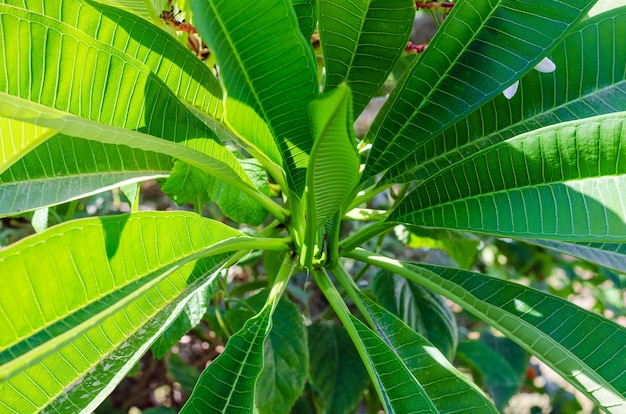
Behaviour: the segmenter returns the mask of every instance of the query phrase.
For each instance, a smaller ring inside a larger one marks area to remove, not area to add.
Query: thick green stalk
[[[340,242],[340,247],[342,256],[360,246],[380,234],[395,226],[395,223],[384,222],[378,222],[366,227]]]

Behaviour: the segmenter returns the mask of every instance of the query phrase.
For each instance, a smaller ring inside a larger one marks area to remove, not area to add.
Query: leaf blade
[[[0,372],[4,403],[14,411],[20,411],[20,407],[33,406],[40,409],[67,411],[69,406],[94,409],[107,395],[109,388],[121,380],[123,373],[130,368],[183,309],[187,300],[217,276],[228,244],[241,237],[239,232],[224,225],[187,213],[146,213],[85,219],[64,223],[18,242],[0,252],[0,276],[5,284],[13,275],[25,275],[13,284],[15,295],[0,297],[0,325],[6,332],[0,340]]]
[[[424,182],[394,209],[388,220],[428,226],[464,229],[485,233],[553,240],[614,243],[623,241],[626,233],[626,212],[622,187],[626,177],[626,164],[623,154],[626,138],[625,113],[616,113],[552,126],[525,134],[487,148],[464,159]]]
[[[515,1],[501,0],[493,3],[486,1],[463,1],[456,3],[446,20],[425,51],[392,93],[365,139],[374,140],[361,182],[390,168],[408,156],[414,147],[427,141],[451,124],[468,114],[514,82],[543,58],[569,29],[582,18],[594,2],[584,0],[573,2],[538,6]]]

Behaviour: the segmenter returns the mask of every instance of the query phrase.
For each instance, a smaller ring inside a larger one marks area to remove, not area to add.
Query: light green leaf
[[[224,182],[209,176],[209,180],[208,193],[212,199],[216,201],[224,213],[231,219],[240,223],[246,223],[256,226],[260,225],[267,217],[267,212],[262,205],[248,197],[236,188],[231,186]],[[270,195],[267,172],[263,168],[255,159],[249,159],[245,160],[241,160],[240,163],[257,188],[259,192],[266,196]]]
[[[215,288],[215,281],[196,293],[189,299],[181,313],[176,319],[159,337],[150,348],[155,359],[160,359],[188,332],[199,324],[207,309],[208,304]],[[191,392],[192,387],[187,391]]]
[[[251,413],[254,405],[254,394],[255,384],[263,366],[263,345],[271,326],[271,306],[265,306],[255,317],[248,319],[242,328],[228,340],[225,350],[203,372],[190,398],[181,410],[181,414],[196,413]]]
[[[198,58],[187,48],[165,31],[145,20],[149,13],[160,27],[164,23],[157,18],[167,1],[153,1],[150,6],[146,0],[142,1],[142,7],[135,6],[130,8],[133,14],[112,6],[110,1],[102,2],[79,0],[43,0],[9,1],[5,3],[13,3],[31,11],[39,13],[77,29],[92,38],[113,47],[144,65],[157,77],[179,98],[206,114],[210,115],[215,122],[220,121],[223,115],[222,91],[219,83],[208,66]],[[142,19],[134,14],[141,14]]]
[[[274,203],[257,191],[232,153],[221,144],[213,132],[179,101],[160,79],[142,62],[54,18],[12,6],[0,5],[1,37],[0,57],[2,61],[25,62],[15,70],[0,65],[0,115],[58,130],[62,133],[105,143],[124,144],[134,148],[165,153],[183,160],[223,179],[265,205]],[[83,89],[70,87],[75,84],[92,85],[87,94]],[[74,65],[80,55],[84,70],[76,71]],[[284,214],[269,206],[280,217]],[[47,42],[39,42],[40,38],[46,38]],[[96,16],[93,25],[99,24]],[[29,58],[20,60],[19,55]],[[49,61],[41,60],[44,55]]]
[[[360,114],[385,81],[407,45],[415,17],[415,5],[413,0],[403,0],[391,2],[384,0],[320,0],[319,28],[326,73],[325,88],[326,92],[345,82],[349,85],[353,93],[353,111],[355,115]]]
[[[457,2],[428,47],[399,83],[377,117],[365,139],[373,141],[362,182],[394,166],[410,155],[413,149],[430,140],[446,128],[478,108],[533,68],[586,13],[595,2],[591,0],[561,1],[538,4],[513,0],[462,0]]]
[[[205,172],[189,165],[181,161],[175,161],[171,174],[162,186],[162,190],[174,201],[179,205],[182,205],[189,202],[194,203],[199,196],[206,196],[207,189],[209,184],[210,176]]]
[[[312,101],[309,107],[311,119],[311,125],[315,142],[309,161],[309,165],[307,173],[307,206],[308,212],[306,221],[314,226],[313,231],[318,229],[340,209],[343,203],[350,194],[358,180],[359,166],[359,156],[356,149],[356,142],[352,130],[351,94],[349,87],[343,85],[325,94],[320,98]]]
[[[303,192],[309,155],[313,144],[308,119],[308,104],[318,93],[317,73],[310,46],[310,39],[302,38],[291,0],[260,0],[242,5],[228,0],[191,1],[198,29],[216,56],[220,69],[220,76],[227,90],[226,111],[227,121],[240,136],[286,170],[288,187],[299,197]]]
[[[626,273],[626,244],[598,243],[575,243],[559,242],[550,240],[524,239],[523,241],[551,249],[592,262],[619,272]]]
[[[43,142],[19,160],[0,176],[0,216],[7,215],[53,205],[94,194],[127,183],[132,183],[148,179],[167,176],[171,168],[171,157],[162,154],[130,148],[124,145],[103,144],[98,142],[57,134]]]
[[[351,412],[362,398],[363,393],[369,382],[368,374],[354,346],[345,330],[340,326],[332,324],[315,324],[307,327],[310,361],[310,368],[309,380],[314,390],[319,393],[326,412],[342,414]]]
[[[385,173],[385,182],[407,182],[413,180],[423,181],[446,167],[473,153],[519,134],[556,123],[608,113],[626,110],[626,54],[621,53],[623,46],[619,39],[626,38],[626,8],[621,8],[593,18],[584,20],[548,55],[557,67],[553,73],[542,73],[532,70],[521,79],[519,90],[513,99],[509,100],[500,94],[476,111],[432,139],[417,146],[411,155]]]
[[[440,351],[424,338],[418,334],[398,318],[374,303],[362,294],[360,296],[374,325],[376,331],[408,367],[430,397],[439,412],[448,413],[454,412],[465,413],[497,413],[496,409],[487,397],[481,392],[479,388],[453,366]]]
[[[378,302],[386,309],[398,317],[412,329],[431,343],[450,361],[454,358],[458,341],[458,329],[454,315],[445,304],[440,296],[425,288],[402,277],[382,270],[375,277],[372,282],[372,289]]]
[[[300,310],[291,302],[284,297],[278,304],[272,318],[272,326],[263,350],[264,358],[263,368],[256,384],[256,404],[260,414],[267,413],[272,414],[289,413],[296,400],[302,393],[307,375],[309,353],[307,345],[306,334]],[[262,309],[268,292],[264,291],[244,301],[237,304],[228,310],[226,317],[234,331],[238,330],[244,325],[246,320]]]
[[[36,411],[63,412],[92,411],[184,308],[188,299],[213,281],[227,251],[249,248],[252,239],[220,223],[187,213],[166,213],[147,212],[136,214],[84,219],[61,224],[18,242],[0,252],[0,283],[5,286],[11,285],[12,294],[0,296],[0,390],[4,412],[32,412]]]
[[[626,328],[596,314],[583,309],[565,300],[531,288],[477,273],[444,267],[408,264],[359,250],[348,253],[348,257],[359,259],[401,275],[426,287],[450,299],[492,326],[526,350],[540,359],[609,413],[622,413],[626,408]]]
[[[56,134],[56,131],[41,127],[28,123],[2,117],[0,117],[0,173],[4,173],[7,169],[34,148]]]
[[[403,242],[409,247],[416,249],[424,248],[431,249],[439,249],[444,251],[463,269],[469,269],[474,263],[480,242],[475,236],[466,232],[462,232],[444,229],[437,229],[408,226],[400,235],[404,237]],[[398,235],[399,228],[395,228],[396,235]]]
[[[393,222],[404,222],[417,225],[463,229],[498,235],[582,242],[604,242],[615,243],[626,242],[626,163],[626,113],[616,113],[552,126],[525,134],[492,146],[462,160],[422,183],[393,210],[388,219]]]

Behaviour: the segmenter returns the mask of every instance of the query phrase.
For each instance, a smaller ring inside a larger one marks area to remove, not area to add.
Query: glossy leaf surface
[[[182,409],[180,414],[197,413],[253,413],[255,384],[263,366],[263,344],[270,330],[271,318],[271,306],[266,306],[255,317],[248,319],[243,327],[234,335],[230,338],[223,353],[210,364],[203,372],[190,398]]]
[[[457,3],[425,51],[398,84],[379,114],[366,138],[373,142],[363,176],[363,180],[385,171],[402,161],[418,146],[428,141],[454,123],[478,108],[534,67],[583,16],[596,1],[582,0],[565,2],[557,1],[541,4],[507,0],[492,1],[488,0],[473,1],[465,0]]]
[[[412,329],[422,336],[435,346],[448,360],[453,361],[458,341],[458,329],[454,315],[450,309],[446,306],[441,297],[425,288],[400,276],[391,274],[385,271],[381,271],[375,277],[372,283],[372,289],[378,302],[387,310],[397,316]]]
[[[355,1],[339,0],[319,0],[320,6],[319,28],[326,73],[325,90],[327,91],[346,82],[353,92],[353,111],[355,115],[360,114],[385,81],[407,44],[415,16],[415,6],[413,0],[403,0],[391,2],[384,0],[359,0]]]
[[[171,157],[162,154],[130,148],[124,145],[103,144],[98,142],[57,134],[37,146],[0,175],[0,216],[31,210],[45,206],[50,206],[98,192],[126,183],[130,183],[169,175],[171,168]]]
[[[626,328],[608,320],[601,316],[581,308],[568,301],[528,287],[477,273],[442,267],[410,264],[378,256],[362,251],[355,251],[348,256],[361,259],[406,277],[448,298],[500,331],[527,351],[540,359],[608,412],[619,413],[626,408],[626,379],[624,375],[626,356]]]
[[[616,113],[548,127],[541,130],[525,134],[490,147],[460,161],[421,184],[393,210],[388,220],[426,226],[455,228],[500,235],[569,241],[618,243],[626,241],[626,130],[625,113]]]
[[[476,111],[426,142],[417,146],[410,156],[389,170],[385,175],[385,182],[404,182],[414,180],[422,181],[446,167],[473,153],[519,134],[556,123],[613,112],[626,110],[626,54],[622,53],[623,45],[619,39],[626,37],[626,8],[622,7],[583,21],[548,55],[557,67],[553,73],[542,73],[532,70],[521,79],[519,90],[513,99],[509,100],[500,94]]]
[[[147,213],[78,220],[62,224],[23,240],[0,252],[0,276],[4,285],[11,284],[13,294],[0,296],[0,328],[3,332],[0,344],[0,390],[3,408],[10,412],[36,411],[44,408],[49,411],[93,410],[149,347],[182,310],[188,298],[211,281],[225,256],[201,257],[243,247],[228,247],[229,242],[250,239],[222,224],[187,213]]]
[[[313,145],[308,119],[308,104],[318,93],[317,73],[310,47],[310,39],[303,38],[290,0],[262,0],[249,3],[244,7],[237,3],[227,0],[191,1],[197,21],[198,29],[216,55],[221,69],[221,77],[227,90],[227,121],[242,137],[286,170],[289,187],[298,196],[303,193],[309,154]]]
[[[306,218],[314,223],[315,230],[319,228],[339,210],[344,201],[350,194],[358,179],[359,167],[359,156],[356,150],[356,143],[352,131],[351,93],[349,88],[344,85],[311,102],[310,106],[311,124],[315,139],[315,144],[311,154],[309,167],[307,171],[308,205],[309,213]]]
[[[89,33],[89,29],[77,28],[55,17],[7,5],[0,5],[1,37],[0,59],[4,62],[22,62],[13,69],[5,65],[0,66],[0,115],[56,130],[67,135],[114,144],[124,144],[134,148],[164,153],[184,160],[215,175],[255,197],[259,197],[250,180],[233,155],[223,147],[216,135],[189,110],[151,69],[149,65],[127,53],[93,37]],[[102,15],[86,6],[86,14],[79,22],[90,27],[100,22]],[[124,44],[135,44],[134,54],[143,50],[125,36],[120,36]],[[83,9],[75,5],[68,13],[77,20],[76,12]],[[83,70],[76,71],[74,65],[80,55]],[[180,48],[181,47],[164,33],[163,38]],[[54,11],[60,3],[50,3],[50,14]],[[136,19],[145,25],[146,21],[131,15],[129,19]],[[84,90],[72,85],[92,85]],[[113,35],[110,31],[102,31],[102,36]],[[139,57],[155,63],[140,52]],[[166,122],[167,118],[184,122]]]
[[[296,400],[302,393],[307,375],[307,368],[309,355],[305,329],[299,309],[285,297],[278,304],[272,318],[272,326],[263,350],[264,358],[263,368],[256,384],[256,406],[261,414],[267,413],[272,414],[289,413]],[[244,325],[245,321],[261,309],[268,295],[266,290],[234,306],[228,310],[226,317],[233,329],[237,330]]]
[[[364,294],[360,296],[366,307],[369,315],[374,322],[375,330],[407,366],[415,377],[419,381],[439,412],[450,413],[448,412],[471,413],[475,412],[498,413],[493,405],[477,386],[468,380],[465,375],[457,370],[438,349],[394,315],[369,300]]]

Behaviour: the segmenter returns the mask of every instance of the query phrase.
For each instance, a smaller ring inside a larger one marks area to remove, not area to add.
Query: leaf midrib
[[[478,36],[499,7],[501,6],[504,0],[499,0],[496,5],[492,7],[492,11],[486,17],[483,24],[479,26],[474,35],[470,37],[466,43],[462,53],[456,55],[452,62],[442,74],[424,97],[420,103],[412,112],[407,121],[386,145],[381,155],[385,153],[389,147],[395,143],[404,132],[412,123],[411,121],[422,109],[425,102],[429,102],[432,96],[439,91],[439,87],[449,75],[453,68],[455,68],[458,62],[467,50],[467,46],[471,45]],[[445,126],[436,131],[429,131],[429,140],[436,134],[445,128]],[[368,169],[372,169],[381,163],[380,158]],[[423,54],[415,64],[417,66],[423,61],[425,56]],[[398,164],[403,159],[401,159],[384,169],[386,170]],[[433,44],[428,47],[438,46],[436,45],[441,42],[437,40],[437,44]],[[456,118],[460,118],[459,113]],[[407,76],[406,81],[410,80]],[[396,101],[392,102],[395,106]],[[447,20],[452,21],[449,17]],[[404,84],[396,86],[403,86]]]

